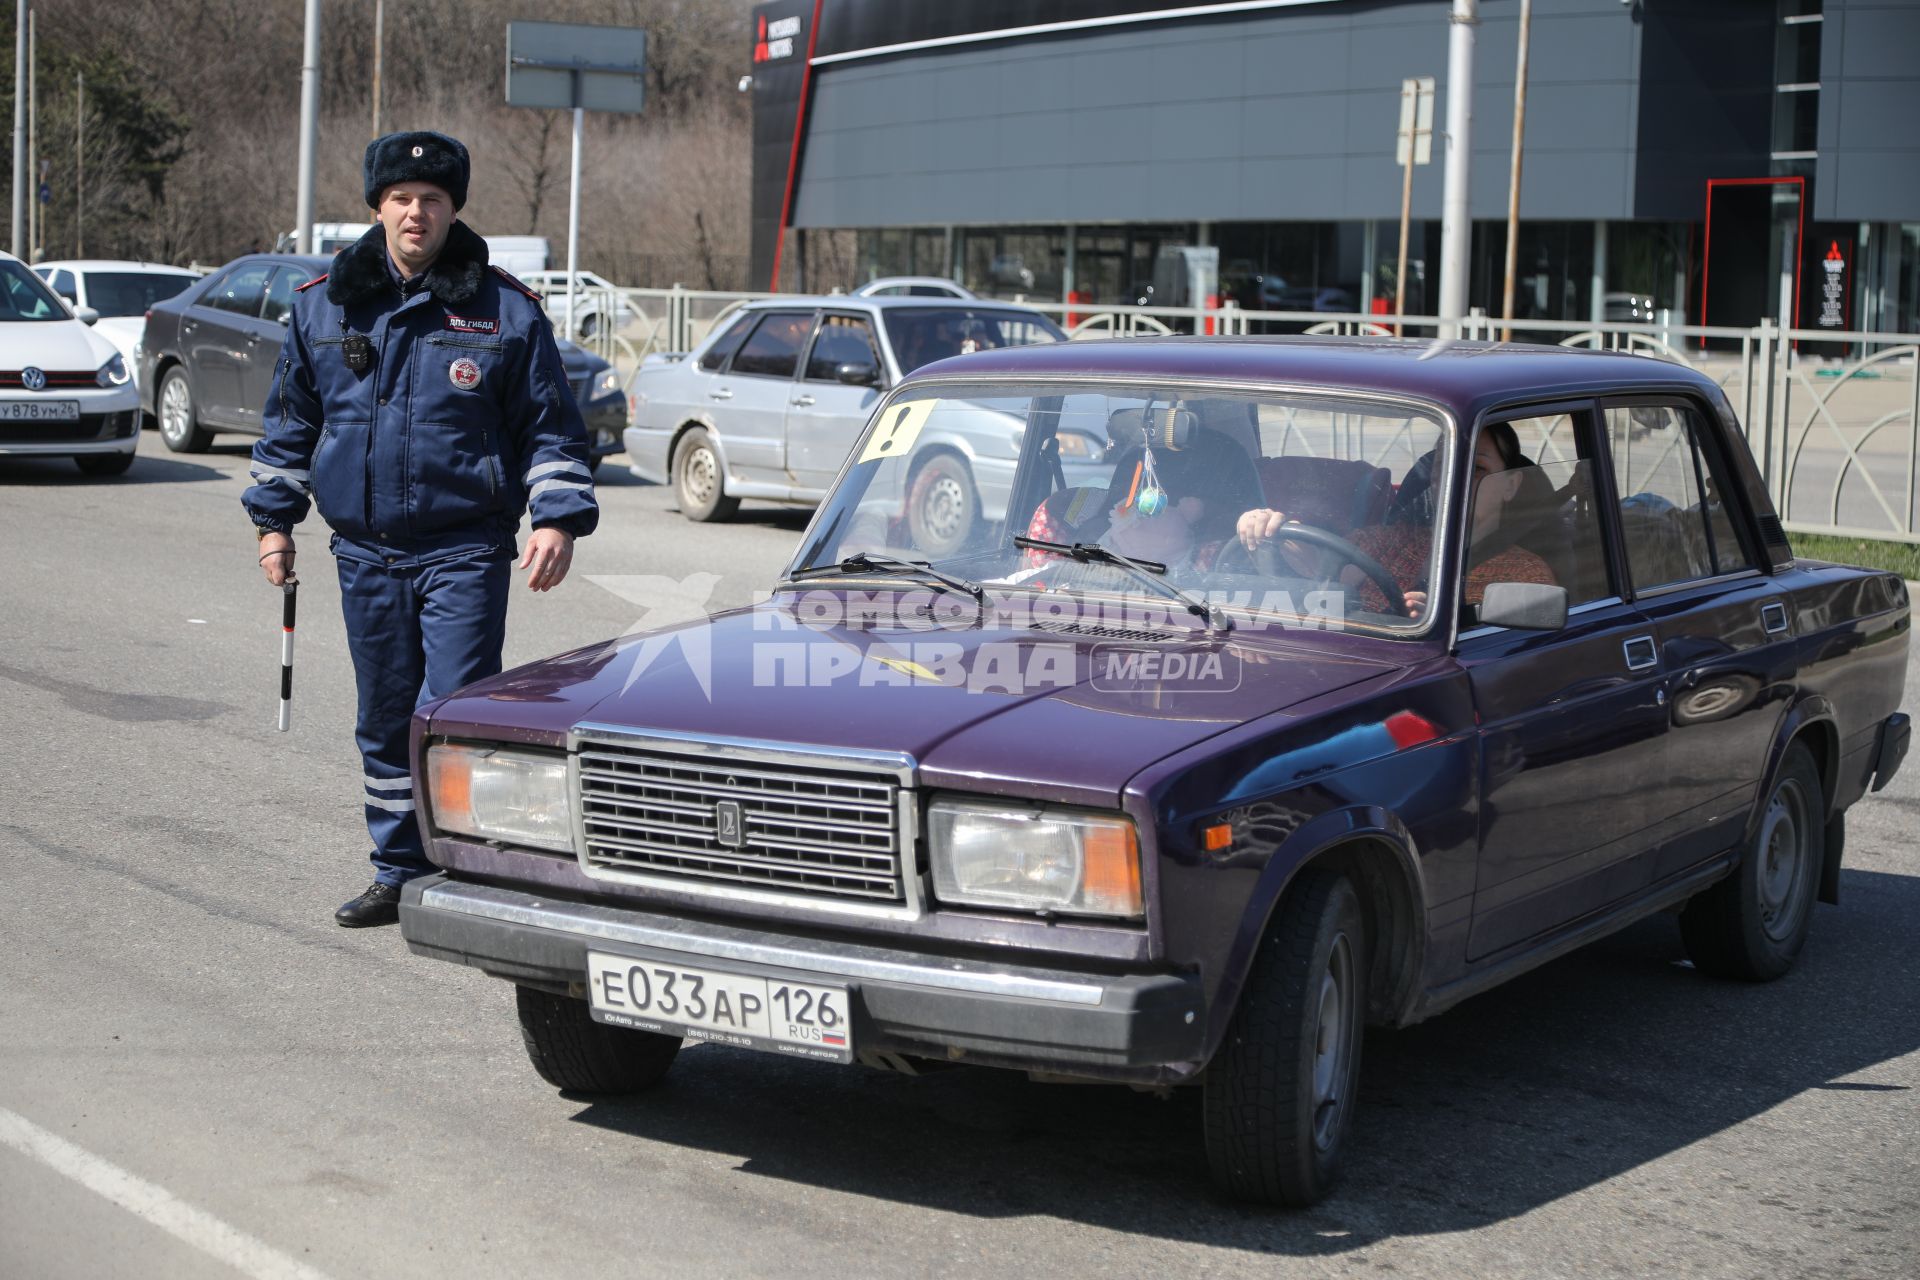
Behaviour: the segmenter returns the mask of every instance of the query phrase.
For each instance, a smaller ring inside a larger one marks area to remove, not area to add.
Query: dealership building
[[[1404,171],[1395,158],[1405,80],[1434,78],[1433,128],[1445,130],[1450,11],[1448,0],[1263,0],[1199,5],[1147,0],[994,0],[941,4],[870,0],[785,0],[753,9],[753,284],[824,289],[882,275],[950,275],[986,295],[1115,304],[1147,298],[1160,261],[1184,247],[1217,251],[1218,294],[1251,308],[1348,312],[1390,309],[1397,276]],[[1536,0],[1533,6],[1517,252],[1516,316],[1625,319],[1667,311],[1676,322],[1744,325],[1785,317],[1798,327],[1920,332],[1920,0]],[[1469,304],[1499,312],[1504,273],[1520,0],[1481,0],[1474,61]],[[1437,307],[1445,136],[1435,135],[1431,163],[1412,167],[1405,310],[1429,314]]]

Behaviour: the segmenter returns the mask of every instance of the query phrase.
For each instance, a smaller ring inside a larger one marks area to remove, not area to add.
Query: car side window
[[[283,266],[276,269],[266,290],[265,300],[261,318],[265,320],[285,324],[291,311],[297,288],[311,278],[307,272],[298,268]]]
[[[724,366],[728,358],[737,351],[746,335],[753,329],[754,320],[750,313],[736,318],[733,322],[700,357],[699,368],[709,372],[717,372]]]
[[[273,269],[272,263],[250,263],[237,268],[204,295],[202,300],[206,305],[220,310],[250,317],[259,316],[266,291],[267,281]]]
[[[837,382],[836,371],[842,363],[855,363],[877,368],[879,363],[874,347],[871,323],[866,317],[841,314],[829,314],[823,317],[808,359],[805,375],[807,381]]]
[[[1465,576],[1468,603],[1475,604],[1488,581],[1517,581],[1565,587],[1570,607],[1611,596],[1603,528],[1596,499],[1593,460],[1580,449],[1581,420],[1589,416],[1562,413],[1517,419],[1482,428],[1483,444],[1477,443],[1474,489],[1469,510],[1469,550]],[[1496,457],[1502,469],[1490,467]]]
[[[50,283],[55,292],[59,294],[70,303],[74,303],[76,299],[76,280],[72,272],[61,268],[53,273]]]
[[[794,375],[800,353],[814,324],[812,312],[767,312],[734,357],[732,371],[737,374],[790,378]]]
[[[1693,410],[1669,405],[1610,406],[1606,411],[1607,441],[1619,499],[1620,518],[1630,576],[1636,591],[1753,567],[1732,525],[1726,505],[1730,488],[1701,443],[1703,428]]]

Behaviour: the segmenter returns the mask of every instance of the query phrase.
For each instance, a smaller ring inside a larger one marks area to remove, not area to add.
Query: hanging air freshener
[[[1165,510],[1167,503],[1167,494],[1158,479],[1153,451],[1150,444],[1143,446],[1143,470],[1136,502],[1137,509],[1142,516],[1154,516]]]

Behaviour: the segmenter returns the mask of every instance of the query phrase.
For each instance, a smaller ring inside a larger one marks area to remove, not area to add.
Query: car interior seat
[[[1344,536],[1356,528],[1381,523],[1392,495],[1391,473],[1386,469],[1358,460],[1305,456],[1261,458],[1256,465],[1266,507],[1285,513],[1290,518]]]

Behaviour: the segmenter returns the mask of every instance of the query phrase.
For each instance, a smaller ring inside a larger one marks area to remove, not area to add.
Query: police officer
[[[409,723],[416,706],[501,670],[507,596],[520,517],[531,508],[533,530],[517,563],[532,590],[545,592],[566,577],[575,538],[590,534],[597,520],[585,431],[537,295],[489,264],[486,244],[454,215],[466,203],[469,154],[459,141],[436,132],[403,132],[377,138],[365,151],[364,192],[378,222],[299,296],[281,351],[243,502],[257,530],[261,565],[269,582],[279,586],[294,572],[293,530],[313,504],[330,527],[358,693],[357,741],[363,757],[366,819],[373,844],[374,883],[335,913],[337,923],[354,928],[395,922],[401,884],[433,870],[424,855],[409,756]]]

